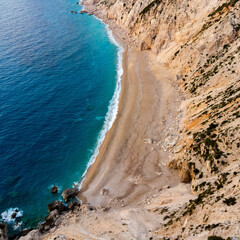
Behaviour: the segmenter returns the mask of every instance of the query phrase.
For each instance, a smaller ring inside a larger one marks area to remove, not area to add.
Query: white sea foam
[[[16,218],[22,217],[23,215],[23,211],[18,208],[10,208],[5,211],[1,213],[1,218],[3,222],[10,223],[14,223],[16,222]],[[13,218],[12,216],[15,212],[16,214],[17,215]]]
[[[94,17],[96,18],[102,22],[106,27],[108,36],[110,40],[110,42],[116,46],[117,46],[118,50],[117,59],[117,73],[116,86],[113,97],[112,98],[108,107],[108,111],[105,117],[105,119],[103,127],[99,134],[99,135],[96,146],[94,152],[89,161],[86,169],[79,184],[78,185],[79,189],[80,189],[84,180],[89,167],[94,163],[99,152],[99,149],[103,142],[106,134],[112,126],[116,118],[118,111],[118,107],[121,89],[121,78],[123,73],[122,62],[122,57],[124,49],[116,40],[113,35],[112,31],[109,29],[107,25],[103,23],[101,19]]]
[[[20,222],[18,222],[13,225],[13,229],[16,230],[20,229],[23,223],[22,221]]]

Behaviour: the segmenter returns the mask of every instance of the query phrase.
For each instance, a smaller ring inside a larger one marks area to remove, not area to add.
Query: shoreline
[[[169,88],[169,80],[166,86],[164,84],[165,78],[172,79],[169,72],[164,69],[156,70],[159,66],[153,54],[136,49],[129,38],[125,35],[119,27],[102,15],[94,6],[84,5],[84,9],[93,14],[103,22],[112,32],[117,39],[125,48],[122,58],[123,72],[121,82],[122,86],[118,106],[118,112],[114,121],[111,127],[107,132],[95,160],[87,170],[84,180],[81,183],[81,187],[78,196],[83,202],[95,206],[115,205],[120,202],[128,205],[136,202],[141,199],[143,193],[159,186],[159,178],[161,182],[160,186],[169,185],[174,186],[179,183],[178,173],[171,170],[168,169],[167,165],[169,161],[169,154],[155,146],[146,146],[145,139],[158,138],[159,145],[166,136],[158,136],[154,131],[164,130],[164,126],[159,126],[159,121],[168,118],[169,108],[174,116],[176,108],[175,93],[171,88],[169,96],[163,92],[163,88]],[[158,105],[163,102],[164,98],[171,98],[169,102],[161,110]],[[148,172],[138,167],[146,165],[150,170]],[[146,163],[145,158],[150,158],[152,163]],[[174,173],[174,177],[169,181],[166,180]],[[152,124],[152,130],[145,122]],[[164,163],[159,163],[159,157],[161,161],[165,158]],[[135,146],[133,151],[128,145]],[[167,125],[171,125],[172,119],[170,119]],[[139,157],[140,151],[144,157]],[[122,184],[117,191],[118,184]],[[140,133],[136,137],[136,132]],[[128,159],[132,159],[133,163]],[[106,190],[106,193],[101,193]]]
[[[114,91],[113,96],[109,103],[108,110],[106,114],[103,126],[99,134],[94,152],[90,159],[78,185],[78,189],[81,190],[87,174],[92,165],[94,164],[99,154],[101,146],[102,146],[105,140],[107,134],[111,129],[118,115],[119,103],[122,90],[122,86],[123,64],[123,57],[124,51],[123,42],[119,41],[119,40],[113,33],[111,29],[109,29],[109,26],[100,19],[98,17],[94,16],[97,19],[102,22],[105,26],[109,40],[111,43],[117,47],[117,57],[116,74],[117,72],[116,79],[116,86]]]
[[[124,67],[126,59],[126,54],[127,50],[126,43],[123,36],[122,38],[116,29],[118,27],[111,25],[107,20],[100,17],[95,13],[91,14],[91,15],[105,25],[110,42],[116,46],[118,50],[117,57],[117,77],[116,88],[114,92],[113,96],[109,104],[108,111],[105,117],[105,121],[103,127],[99,134],[96,147],[93,154],[89,160],[86,169],[83,174],[78,184],[78,188],[80,193],[77,197],[79,199],[84,203],[87,200],[80,194],[85,190],[87,185],[91,183],[91,178],[96,170],[97,166],[99,166],[101,159],[102,154],[109,143],[108,139],[113,131],[114,125],[117,119],[119,114],[119,110],[121,107],[121,100],[123,96],[123,92],[125,91]],[[108,124],[109,122],[106,122],[106,118],[108,117],[110,110],[116,110],[116,114],[110,123],[110,126],[105,133],[104,130],[105,123]],[[83,6],[82,7],[82,11],[85,11],[85,7],[89,8],[90,7],[94,7],[94,5],[85,5],[84,0],[81,0],[79,5]],[[117,107],[114,109],[110,109],[112,100],[117,100]],[[114,94],[119,94],[118,98],[114,99]],[[120,92],[117,92],[118,83],[120,86]],[[104,136],[100,136],[102,132]],[[119,65],[121,62],[121,68]],[[119,75],[119,70],[121,72]]]
[[[121,88],[120,95],[118,101],[118,107],[117,114],[115,118],[113,123],[110,128],[106,133],[104,139],[101,144],[98,150],[98,153],[93,163],[87,168],[85,176],[82,182],[81,183],[80,193],[78,196],[79,200],[80,199],[84,202],[86,202],[86,198],[82,195],[82,192],[86,191],[88,187],[88,186],[91,182],[91,180],[95,174],[103,156],[104,152],[109,146],[109,142],[111,138],[111,136],[113,132],[116,128],[118,118],[121,113],[122,106],[124,93],[126,89],[125,69],[127,49],[126,47],[122,55],[122,66],[123,72],[121,76]]]

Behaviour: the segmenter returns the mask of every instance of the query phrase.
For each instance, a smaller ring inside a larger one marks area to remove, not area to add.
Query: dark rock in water
[[[70,210],[74,210],[76,206],[77,207],[80,206],[80,203],[76,202],[70,202],[68,205],[68,209]]]
[[[4,223],[0,222],[0,240],[8,240],[7,231],[7,225]]]
[[[51,193],[54,193],[52,194],[58,193],[58,187],[54,185],[55,186],[51,187]]]
[[[66,208],[64,204],[60,201],[57,200],[49,204],[48,205],[48,211],[50,212],[56,209],[59,213],[60,213],[66,210]]]
[[[79,192],[78,189],[74,188],[67,188],[69,189],[65,189],[62,194],[63,199],[67,202],[68,201],[76,196],[78,193]]]
[[[11,218],[11,219],[15,219],[17,215],[17,213],[16,212],[12,213]]]

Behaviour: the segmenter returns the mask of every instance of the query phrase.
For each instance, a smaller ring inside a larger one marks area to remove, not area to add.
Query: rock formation
[[[7,232],[7,225],[4,223],[0,222],[0,240],[7,240],[8,239]]]
[[[62,194],[63,199],[67,202],[71,199],[75,197],[78,193],[79,192],[78,189],[74,188],[68,188],[64,190]]]
[[[52,194],[58,193],[58,187],[54,185],[55,186],[51,187],[51,193],[54,193]]]

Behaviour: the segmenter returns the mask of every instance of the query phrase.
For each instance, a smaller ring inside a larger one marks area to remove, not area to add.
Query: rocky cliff
[[[92,3],[97,9],[96,14],[102,18],[112,21],[120,28],[124,30],[131,39],[132,45],[140,49],[153,52],[157,57],[158,63],[170,69],[174,75],[176,83],[185,95],[185,99],[181,104],[179,111],[183,112],[179,132],[175,134],[177,141],[171,145],[166,142],[164,146],[171,154],[172,161],[168,164],[170,168],[178,169],[180,177],[182,182],[191,184],[191,189],[196,198],[183,205],[177,210],[166,215],[167,222],[164,226],[164,231],[167,235],[174,230],[177,236],[187,236],[214,229],[219,234],[224,231],[239,236],[239,217],[238,213],[240,197],[239,185],[240,167],[239,151],[240,143],[240,121],[239,117],[240,89],[240,65],[239,61],[240,49],[240,0],[215,0],[211,1],[201,0],[192,1],[182,0],[155,0],[151,1],[135,0],[118,0],[100,1],[96,0]],[[190,222],[195,221],[194,227]],[[159,232],[163,233],[162,227]]]

